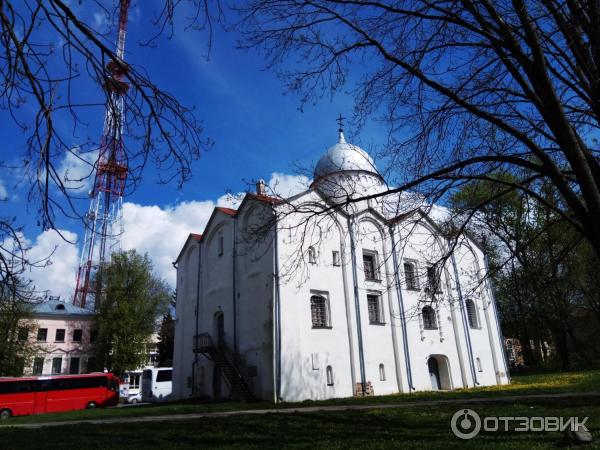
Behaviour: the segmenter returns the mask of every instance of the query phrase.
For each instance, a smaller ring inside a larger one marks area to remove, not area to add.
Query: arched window
[[[379,371],[380,381],[385,381],[386,379],[385,373],[385,369],[384,364],[379,364]]]
[[[406,289],[413,290],[417,290],[419,287],[414,263],[406,262],[404,265],[404,271],[405,277]]]
[[[334,385],[334,381],[332,368],[329,364],[326,368],[327,385],[329,386],[333,386]]]
[[[476,365],[478,372],[482,372],[482,368],[481,361],[479,357],[477,357],[476,360]]]
[[[329,326],[329,321],[328,314],[327,301],[325,297],[318,295],[312,295],[311,298],[311,312],[312,324],[313,328],[323,328]]]
[[[316,253],[314,247],[312,247],[312,246],[308,248],[308,257],[309,263],[315,264],[316,262]]]
[[[474,301],[471,299],[467,299],[465,303],[466,309],[469,325],[472,328],[479,328],[479,324],[478,320],[476,307]]]
[[[423,325],[425,329],[438,329],[437,325],[436,314],[434,310],[431,306],[425,306],[422,310]]]

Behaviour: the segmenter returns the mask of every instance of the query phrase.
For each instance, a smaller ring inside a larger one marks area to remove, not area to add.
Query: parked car
[[[147,402],[157,402],[169,400],[171,398],[172,390],[172,367],[157,368],[145,369],[142,374],[142,401]]]
[[[130,394],[126,400],[127,403],[132,404],[136,404],[142,401],[142,396],[141,392],[138,392],[134,394]]]
[[[134,371],[132,372],[128,372],[123,375],[124,380],[128,381],[128,394],[124,398],[126,403],[134,404],[142,401],[141,390],[141,385],[142,371]]]

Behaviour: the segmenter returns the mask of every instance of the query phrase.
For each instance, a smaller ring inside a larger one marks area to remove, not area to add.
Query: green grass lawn
[[[123,448],[198,448],[202,447],[251,448],[400,448],[488,448],[525,449],[565,447],[567,443],[565,436],[560,432],[533,433],[504,432],[484,433],[469,441],[459,440],[450,431],[450,418],[460,408],[470,407],[482,416],[589,416],[587,426],[596,439],[600,440],[600,402],[597,397],[585,397],[550,399],[539,398],[498,403],[469,403],[472,398],[585,391],[600,391],[600,371],[535,375],[515,377],[510,385],[445,392],[424,392],[364,398],[338,399],[319,402],[285,403],[245,403],[223,402],[219,403],[181,402],[168,404],[51,414],[10,419],[0,426],[0,449],[78,448],[84,445],[86,449]],[[218,411],[329,405],[406,403],[433,399],[460,399],[460,404],[412,405],[401,408],[376,408],[364,410],[322,411],[317,412],[257,415],[245,415],[147,423],[101,424],[82,424],[36,429],[12,428],[10,424],[135,416],[153,416]],[[599,443],[593,443],[589,448],[600,447]]]
[[[454,405],[433,406],[326,412],[234,416],[169,422],[95,425],[85,424],[36,429],[0,428],[0,447],[4,449],[66,449],[83,447],[87,450],[117,448],[139,449],[146,448],[176,448],[181,449],[212,448],[264,449],[277,448],[343,449],[352,448],[455,448],[534,449],[563,447],[567,445],[565,435],[559,432],[494,432],[482,433],[473,439],[466,441],[455,438],[450,429],[450,419],[460,406]],[[600,405],[583,398],[570,399],[523,401],[505,404],[478,404],[472,408],[482,416],[589,416],[587,426],[597,440],[600,432]],[[594,443],[584,448],[597,448],[599,443]]]
[[[411,394],[399,394],[384,396],[338,399],[323,401],[307,401],[299,403],[282,403],[276,404],[265,402],[242,403],[230,402],[206,402],[188,401],[154,405],[147,405],[129,408],[116,408],[78,411],[11,418],[7,424],[87,419],[195,413],[217,411],[276,408],[284,408],[304,406],[362,404],[397,403],[423,400],[452,399],[466,399],[477,397],[492,397],[531,394],[544,394],[581,391],[600,391],[600,370],[591,371],[520,376],[513,378],[510,385],[496,386],[440,392],[418,392]],[[0,427],[7,425],[0,423]]]

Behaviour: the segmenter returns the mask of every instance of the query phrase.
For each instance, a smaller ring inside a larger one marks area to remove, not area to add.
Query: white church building
[[[177,295],[173,387],[175,397],[205,396],[210,398],[251,397],[274,401],[296,401],[470,387],[509,383],[498,316],[490,285],[486,277],[486,261],[480,245],[467,235],[449,238],[436,219],[444,209],[425,205],[415,195],[381,194],[389,189],[370,156],[363,149],[346,142],[340,129],[339,141],[318,160],[310,189],[286,199],[270,193],[262,182],[257,184],[257,193],[247,193],[237,210],[216,207],[202,234],[190,234],[176,261],[177,273]]]

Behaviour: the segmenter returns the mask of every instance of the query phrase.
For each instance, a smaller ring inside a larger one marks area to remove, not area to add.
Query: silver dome
[[[327,150],[327,152],[320,158],[315,167],[314,174],[314,179],[316,180],[329,174],[347,171],[359,171],[366,172],[380,176],[373,160],[364,150],[356,146],[346,142],[343,134],[341,131],[339,142]]]

